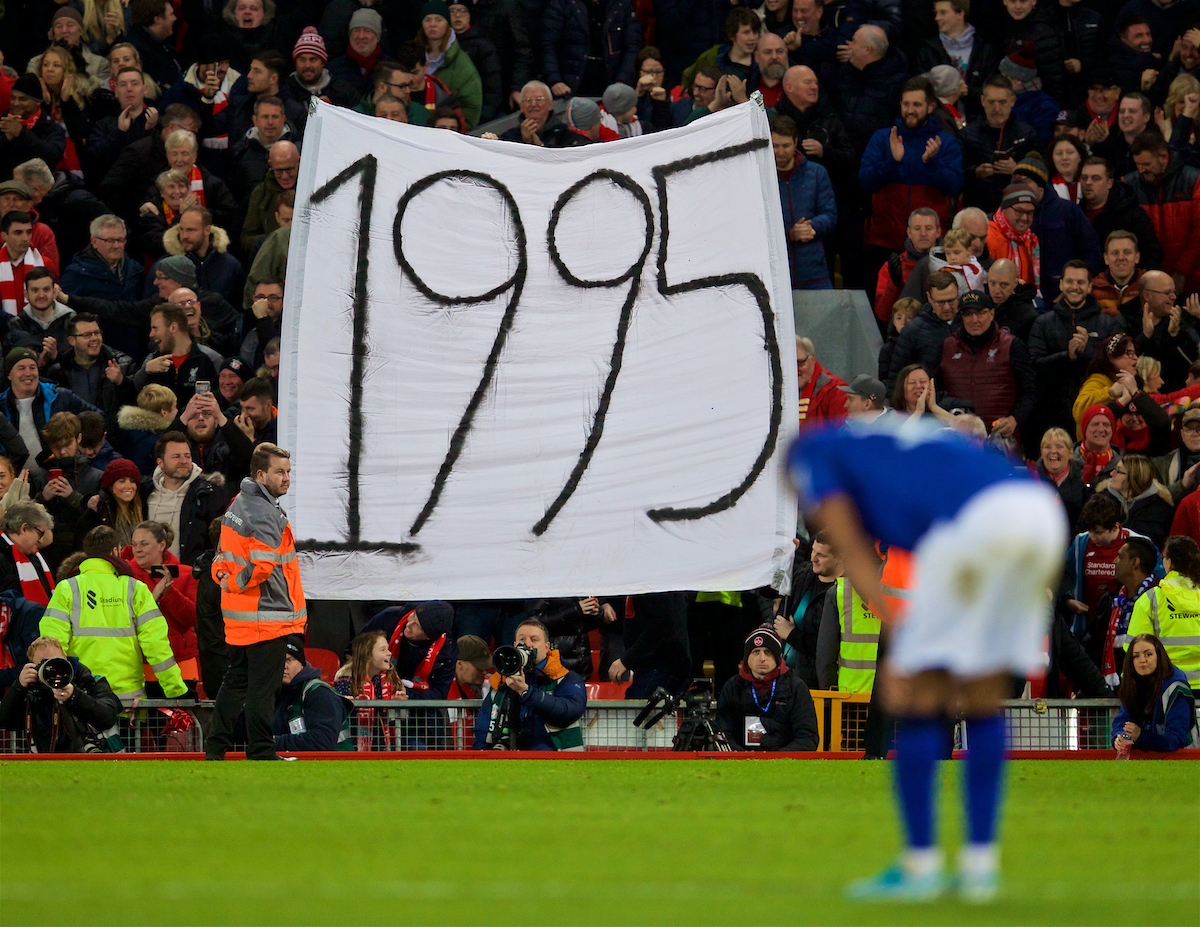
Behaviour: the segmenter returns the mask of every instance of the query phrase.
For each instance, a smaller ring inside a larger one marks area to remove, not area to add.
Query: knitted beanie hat
[[[316,27],[308,26],[303,31],[293,47],[292,56],[294,61],[300,54],[308,54],[316,56],[324,63],[328,63],[328,54],[323,37],[319,33]]]
[[[1031,205],[1036,205],[1036,196],[1032,188],[1024,183],[1011,183],[1005,187],[1000,208],[1005,209],[1020,203],[1027,203]]]
[[[1040,155],[1036,153],[1031,153],[1018,163],[1013,173],[1014,179],[1019,177],[1029,179],[1039,187],[1044,187],[1049,179],[1049,171],[1047,165]]]
[[[139,468],[130,460],[126,458],[117,458],[110,462],[103,472],[101,480],[102,487],[110,490],[117,480],[124,478],[129,478],[140,484],[141,474]]]
[[[782,643],[772,628],[764,625],[754,629],[745,639],[743,655],[743,660],[747,659],[754,649],[764,647],[770,651],[778,663],[782,661]]]
[[[356,28],[366,28],[372,31],[378,36],[382,37],[383,23],[381,15],[374,9],[360,8],[352,15],[349,25],[350,32]]]

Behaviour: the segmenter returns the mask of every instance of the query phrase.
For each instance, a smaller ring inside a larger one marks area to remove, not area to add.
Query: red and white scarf
[[[232,85],[230,78],[230,72],[227,73],[213,98],[213,113],[215,117],[229,106],[228,91]],[[228,148],[228,133],[202,139],[202,145],[207,148],[216,150]]]
[[[392,741],[392,731],[386,720],[386,716],[367,706],[356,710],[358,723],[360,733],[356,738],[358,751],[369,751],[373,749],[375,724],[377,720],[381,731],[381,738],[384,749],[389,749]],[[375,687],[376,679],[380,682],[380,700],[391,700],[397,697],[397,690],[386,673],[380,673],[376,677],[364,679],[356,698],[363,700],[376,700]]]
[[[204,186],[201,173],[199,166],[193,165],[189,174],[189,192],[196,194],[199,205],[206,206]]]
[[[1002,208],[997,210],[993,218],[998,227],[1009,246],[1009,253],[1005,256],[1016,264],[1018,268],[1022,268],[1022,259],[1020,253],[1020,245],[1028,245],[1033,279],[1025,281],[1035,283],[1040,294],[1040,242],[1031,227],[1020,233],[1015,232]],[[1000,255],[991,255],[994,259]]]
[[[45,606],[49,603],[49,594],[39,576],[44,577],[52,592],[54,588],[53,576],[39,550],[33,553],[36,560],[32,560],[19,550],[6,533],[0,533],[0,537],[8,544],[15,563],[23,595],[28,601]]]
[[[439,653],[447,639],[447,634],[443,633],[439,638],[432,642],[425,656],[413,674],[411,680],[412,688],[426,692],[429,688],[428,677]],[[398,660],[403,631],[408,619],[407,613],[397,625],[389,641],[389,647],[393,658]]]
[[[20,315],[26,304],[24,288],[25,274],[29,268],[45,266],[40,251],[31,246],[20,262],[14,265],[10,260],[7,245],[0,248],[0,306],[5,314],[15,317]]]

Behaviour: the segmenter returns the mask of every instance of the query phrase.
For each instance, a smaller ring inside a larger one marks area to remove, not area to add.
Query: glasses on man
[[[536,96],[528,96],[522,97],[522,102],[528,104],[543,104],[549,102],[549,97],[542,95],[538,95]]]
[[[105,243],[114,244],[125,244],[127,240],[127,237],[111,238],[96,236],[97,240]]]
[[[277,303],[282,302],[284,296],[275,294],[259,296],[254,297],[257,299],[263,299],[270,303]]]
[[[957,306],[959,299],[957,295],[948,299],[937,299],[930,297],[930,303],[934,306],[944,307]]]
[[[661,67],[643,67],[640,72],[642,74],[652,76],[661,76],[665,74],[665,69]]]
[[[1143,288],[1141,288],[1141,292],[1156,295],[1164,295],[1173,298],[1177,295],[1177,291],[1174,287],[1168,290],[1160,291]]]
[[[962,308],[960,314],[965,318],[987,315],[994,311],[990,308]]]
[[[281,168],[271,168],[272,172],[277,176],[290,175],[298,172],[298,167],[283,167]]]
[[[1032,208],[1026,207],[1027,208],[1010,207],[1015,214],[1027,217],[1032,217],[1036,211]]]
[[[85,339],[90,340],[101,337],[103,335],[99,329],[91,331],[76,331],[73,336],[80,339]]]

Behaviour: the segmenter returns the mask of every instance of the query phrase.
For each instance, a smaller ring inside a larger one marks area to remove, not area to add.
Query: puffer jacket
[[[1137,238],[1140,257],[1139,266],[1148,269],[1161,267],[1164,259],[1163,247],[1147,212],[1138,203],[1133,191],[1119,179],[1110,190],[1105,207],[1090,220],[1101,248],[1111,232],[1118,230],[1132,232]]]
[[[994,324],[978,338],[973,338],[961,327],[944,341],[940,367],[944,388],[955,398],[972,401],[976,413],[989,426],[997,419],[1011,414],[1021,425],[1027,420],[1035,404],[1035,376],[1026,347],[1011,334]]]
[[[1080,258],[1086,261],[1094,275],[1103,267],[1100,245],[1094,230],[1079,206],[1059,196],[1051,185],[1045,185],[1043,199],[1037,206],[1032,228],[1040,243],[1041,255],[1041,270],[1040,289],[1045,300],[1052,301],[1058,299],[1063,266],[1069,259]]]
[[[944,342],[961,324],[957,315],[951,322],[944,321],[934,313],[932,308],[927,302],[918,317],[907,323],[898,338],[893,352],[886,384],[889,394],[901,369],[911,364],[920,364],[937,379],[940,387],[940,376],[939,371]]]
[[[1072,106],[1082,102],[1086,96],[1088,75],[1096,74],[1104,57],[1104,31],[1103,18],[1100,13],[1082,4],[1067,6],[1055,4],[1047,5],[1046,14],[1058,33],[1062,46],[1064,58],[1078,60],[1081,64],[1080,74],[1068,74],[1065,81],[1066,99],[1059,101],[1066,106]]]
[[[828,281],[829,273],[824,249],[823,240],[833,232],[837,224],[837,205],[832,185],[824,167],[808,160],[797,151],[797,162],[788,179],[779,176],[778,181],[785,233],[802,218],[811,220],[816,237],[808,243],[786,239],[792,289],[803,289]]]
[[[1014,160],[1018,162],[1036,148],[1038,143],[1037,132],[1033,127],[1019,121],[1012,115],[1001,129],[990,128],[984,116],[980,116],[959,131],[958,140],[962,152],[964,177],[964,200],[966,204],[980,208],[990,216],[999,208],[1004,189],[1011,181],[1011,175],[997,174],[981,179],[976,176],[975,169],[983,164],[992,164],[995,151],[1011,151]]]
[[[442,81],[454,96],[466,120],[467,128],[474,128],[480,121],[483,99],[483,91],[480,76],[468,53],[454,40],[446,50],[444,63],[437,69],[435,76]]]
[[[1054,424],[1071,431],[1074,421],[1072,410],[1088,366],[1097,347],[1125,329],[1121,320],[1103,313],[1095,299],[1089,295],[1081,309],[1072,311],[1060,298],[1049,311],[1038,316],[1030,330],[1028,344],[1030,356],[1036,373],[1039,408],[1047,425]],[[1069,358],[1067,347],[1078,325],[1097,337],[1090,337],[1085,347],[1073,361]]]
[[[1185,165],[1178,155],[1172,151],[1168,166],[1158,186],[1148,185],[1135,170],[1122,178],[1134,195],[1136,201],[1147,213],[1164,250],[1162,270],[1183,275],[1186,279],[1185,290],[1194,291],[1200,288],[1200,234],[1195,233],[1200,224],[1200,168]]]
[[[456,34],[456,43],[469,57],[479,76],[481,84],[481,112],[477,120],[481,123],[490,121],[501,114],[502,76],[500,61],[496,47],[484,34],[481,27],[473,25],[466,33]]]
[[[1041,81],[1044,92],[1062,105],[1067,72],[1063,63],[1063,49],[1058,33],[1052,24],[1044,19],[1040,8],[1036,8],[1024,20],[1016,21],[1007,15],[1003,16],[999,49],[1000,62],[1007,57],[1015,46],[1030,44],[1038,77]]]
[[[575,93],[585,72],[589,47],[590,23],[586,0],[549,0],[543,18],[542,47],[543,77],[548,86],[562,81]],[[605,0],[603,45],[608,83],[621,82],[633,86],[636,82],[634,60],[642,45],[641,26],[631,0]]]
[[[869,64],[861,70],[846,62],[838,69],[831,90],[832,102],[837,109],[857,151],[864,152],[876,130],[892,125],[897,103],[897,94],[907,77],[908,65],[904,55],[898,48],[890,47],[884,58]]]
[[[864,153],[859,171],[859,180],[864,190],[871,194],[871,214],[864,243],[897,250],[903,246],[908,219],[913,210],[920,207],[931,207],[938,213],[942,228],[949,227],[949,198],[961,191],[963,184],[962,152],[955,137],[943,129],[937,119],[931,117],[921,126],[910,130],[899,117],[894,122],[904,145],[904,156],[898,163],[892,155],[890,144],[890,129],[881,128],[874,133]],[[941,149],[927,162],[922,159],[927,144],[935,138],[941,141]]]

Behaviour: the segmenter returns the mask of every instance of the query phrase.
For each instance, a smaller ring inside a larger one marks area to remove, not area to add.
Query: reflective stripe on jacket
[[[845,692],[858,693],[871,691],[875,681],[879,634],[881,622],[866,606],[853,588],[849,597],[845,596],[846,580],[840,577],[836,582],[835,591],[839,619],[840,639],[838,662],[838,689]]]
[[[40,623],[40,633],[61,640],[65,654],[77,657],[96,674],[106,677],[114,693],[126,701],[144,694],[143,660],[151,666],[168,698],[180,697],[187,691],[169,644],[167,623],[149,589],[135,578],[119,575],[113,565],[104,559],[92,558],[81,563],[80,574],[57,585]]]
[[[1200,690],[1200,590],[1186,578],[1172,570],[1156,587],[1149,589],[1137,599],[1127,632],[1129,640],[1139,634],[1151,633],[1160,638],[1172,663],[1183,672],[1193,690]]]
[[[243,646],[305,631],[307,612],[290,524],[275,498],[258,482],[248,478],[242,481],[239,494],[230,505],[223,519],[219,548],[212,566],[214,579],[222,571],[226,573],[229,591],[222,591],[221,603],[225,624],[227,644]]]

